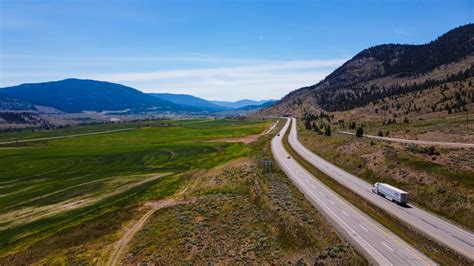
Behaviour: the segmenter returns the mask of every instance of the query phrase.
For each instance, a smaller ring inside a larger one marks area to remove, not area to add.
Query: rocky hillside
[[[317,84],[299,89],[292,92],[283,98],[275,105],[265,110],[263,114],[282,114],[293,115],[305,112],[318,112],[322,110],[329,112],[344,111],[377,103],[386,98],[441,87],[445,84],[465,81],[474,76],[474,24],[469,24],[452,30],[430,43],[419,45],[385,44],[366,49],[359,53]],[[474,96],[468,87],[463,96],[462,102],[466,105],[474,100]]]

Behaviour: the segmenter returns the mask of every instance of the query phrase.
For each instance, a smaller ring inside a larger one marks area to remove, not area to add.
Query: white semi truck
[[[401,205],[405,205],[408,203],[409,197],[409,193],[405,191],[399,189],[388,184],[382,183],[375,183],[373,189],[372,187],[372,192],[373,192],[386,198]]]

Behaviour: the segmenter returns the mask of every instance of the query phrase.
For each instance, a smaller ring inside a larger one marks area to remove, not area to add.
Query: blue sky
[[[56,80],[71,77],[97,79],[125,84],[147,92],[187,93],[210,99],[226,100],[279,98],[299,87],[314,84],[355,54],[368,47],[385,43],[426,43],[452,28],[474,22],[474,1],[242,1],[74,1],[48,1],[0,0],[0,87],[23,83]]]

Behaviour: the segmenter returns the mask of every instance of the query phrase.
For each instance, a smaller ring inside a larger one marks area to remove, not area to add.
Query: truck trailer
[[[384,197],[389,200],[393,202],[395,202],[401,205],[406,205],[408,202],[409,197],[409,193],[405,191],[399,189],[388,184],[382,183],[375,183],[373,189],[372,187],[372,192],[373,192]]]

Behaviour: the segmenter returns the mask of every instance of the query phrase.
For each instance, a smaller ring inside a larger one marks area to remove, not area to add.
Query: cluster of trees
[[[318,116],[318,114],[304,113],[303,116],[302,120],[304,121],[305,129],[310,130],[314,130],[316,133],[325,135],[326,136],[330,136],[332,135],[332,131],[331,127],[329,123],[334,117],[333,115],[329,115],[324,113],[325,112],[321,112]],[[327,124],[323,121],[325,120],[328,122]]]
[[[358,54],[355,58],[361,58],[372,57],[383,62],[384,75],[389,75],[401,73],[407,76],[417,76],[432,70],[438,66],[450,63],[471,54],[474,49],[474,42],[471,41],[474,34],[474,24],[471,24],[459,27],[447,33],[435,40],[427,44],[421,45],[410,45],[390,44],[373,47],[365,50]]]
[[[399,85],[398,84],[387,87],[383,86],[379,87],[375,84],[369,87],[354,87],[349,90],[336,93],[332,90],[319,91],[315,96],[318,104],[326,110],[329,111],[343,111],[368,105],[370,103],[375,103],[379,100],[389,97],[429,89],[435,86],[440,86],[449,82],[461,81],[474,76],[474,66],[472,66],[464,71],[460,71],[457,75],[448,75],[445,79],[437,80],[429,79],[421,83],[415,83]],[[471,96],[471,101],[474,101],[474,97]]]
[[[24,112],[0,112],[0,119],[4,121],[5,121],[6,124],[48,124],[48,122],[36,114],[32,113]]]
[[[307,120],[305,120],[305,128],[308,130],[313,130],[317,133],[319,134],[323,134],[326,136],[331,136],[332,134],[332,130],[330,125],[322,122],[318,123],[314,121],[311,124],[311,121]]]
[[[321,112],[318,114],[309,113],[305,111],[303,114],[303,120],[307,120],[311,121],[318,120],[326,120],[330,123],[333,118],[334,120],[334,115],[330,115],[324,112]]]

